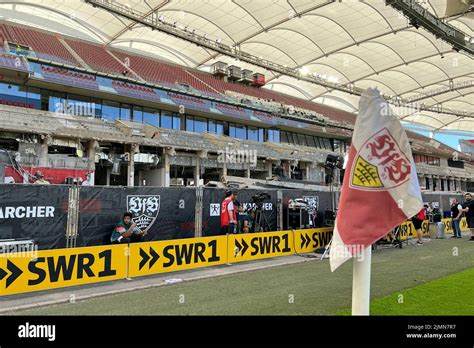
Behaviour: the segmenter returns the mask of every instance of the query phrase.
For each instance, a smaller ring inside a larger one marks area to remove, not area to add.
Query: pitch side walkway
[[[0,314],[6,315],[11,314],[18,310],[83,300],[96,297],[166,285],[175,281],[188,281],[262,269],[273,267],[317,260],[320,260],[321,254],[309,253],[311,254],[294,255],[251,261],[237,263],[229,265],[221,265],[184,271],[174,272],[142,277],[135,278],[127,280],[126,279],[59,289],[40,291],[23,294],[5,296],[0,298]]]

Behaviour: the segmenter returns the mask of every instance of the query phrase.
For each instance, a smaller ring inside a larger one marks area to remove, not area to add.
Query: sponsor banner
[[[178,240],[162,241],[130,244],[129,273],[129,277],[134,277],[189,269],[223,264],[227,262],[227,236],[218,236],[214,237],[189,238]]]
[[[452,223],[452,219],[450,218],[445,218],[441,220],[445,225],[445,233],[452,234],[453,232]],[[467,221],[465,217],[462,217],[460,221],[460,227],[461,231],[470,231],[468,226]]]
[[[134,187],[121,189],[106,187],[80,187],[80,212],[78,245],[86,246],[110,244],[110,237],[116,225],[121,221],[124,212],[130,211],[133,215],[133,222],[137,224],[138,228],[145,233],[145,241],[167,240],[194,237],[196,197],[196,190],[191,188]]]
[[[331,240],[333,232],[333,227],[327,227],[325,228],[308,229],[300,230],[294,230],[294,245],[295,253],[300,253],[313,252],[318,249],[323,248],[329,244]]]
[[[0,239],[28,239],[32,241],[38,249],[53,249],[64,248],[66,245],[65,235],[67,219],[69,187],[56,185],[22,185],[11,184],[0,186]]]
[[[417,238],[417,234],[416,230],[412,221],[406,221],[400,225],[401,230],[400,231],[400,239],[403,240],[414,238]],[[424,237],[429,237],[429,221],[427,220],[422,221],[421,230],[422,232]]]
[[[410,221],[406,221],[400,225],[401,230],[400,233],[400,240],[404,240],[412,238],[417,238],[416,231],[412,222]],[[445,233],[452,234],[453,232],[452,227],[452,223],[451,218],[445,218],[441,220],[445,225]],[[430,237],[429,230],[429,220],[423,220],[421,228],[424,237]],[[465,217],[463,217],[460,222],[461,231],[469,231],[468,225]],[[392,238],[388,234],[385,239],[389,240]]]
[[[294,243],[294,236],[292,231],[283,231],[281,232],[269,232],[242,234],[234,234],[228,235],[228,252],[227,256],[229,264],[230,263],[281,256],[295,254]]]
[[[460,222],[460,227],[461,231],[470,231],[467,221],[466,217],[463,217]]]
[[[61,249],[0,255],[0,295],[6,295],[65,287],[126,278],[126,268],[128,245],[114,245],[112,246],[104,246],[68,249]]]

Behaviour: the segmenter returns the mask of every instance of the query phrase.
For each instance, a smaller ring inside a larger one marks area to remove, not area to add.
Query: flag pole
[[[361,254],[359,257],[355,257],[353,261],[353,278],[352,301],[352,315],[369,315],[370,303],[370,289],[371,267],[371,246],[368,246]]]

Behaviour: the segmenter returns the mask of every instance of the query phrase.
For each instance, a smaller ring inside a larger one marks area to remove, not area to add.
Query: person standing
[[[469,228],[471,232],[471,237],[468,241],[474,241],[474,200],[472,200],[472,196],[469,192],[464,195],[465,201],[463,205],[463,211],[465,214],[466,220]]]
[[[422,245],[423,243],[423,234],[421,229],[422,225],[422,222],[426,219],[426,215],[425,208],[423,208],[416,214],[418,215],[413,216],[411,220],[417,233],[417,245]]]
[[[234,206],[234,192],[230,191],[226,191],[225,197],[221,204],[221,210],[220,214],[221,222],[221,234],[225,235],[226,234],[235,233],[236,218],[236,214]]]
[[[236,216],[236,228],[235,233],[242,233],[243,229],[244,220],[245,214],[242,207],[240,202],[238,200],[238,194],[236,191],[234,194],[233,204]]]
[[[463,210],[462,205],[459,204],[457,199],[455,197],[451,206],[451,214],[452,224],[453,234],[453,238],[462,238],[460,228],[460,221]]]

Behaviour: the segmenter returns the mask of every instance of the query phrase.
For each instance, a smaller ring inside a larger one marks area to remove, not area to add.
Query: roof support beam
[[[295,12],[294,16],[288,16],[287,18],[278,21],[254,33],[237,42],[236,41],[237,48],[241,44],[248,40],[253,38],[261,34],[269,31],[269,30],[287,22],[288,22],[294,18],[300,17],[314,10],[319,9],[336,1],[334,0],[327,0],[325,3],[314,6],[306,10],[299,12]],[[220,55],[217,53],[202,61],[195,67],[198,67],[215,58]],[[291,4],[290,5],[292,8]]]
[[[197,45],[197,46],[210,49],[221,54],[225,55],[279,74],[290,76],[297,79],[323,86],[332,90],[337,90],[352,94],[360,95],[364,90],[357,87],[328,82],[311,75],[303,75],[298,68],[289,68],[268,60],[254,56],[246,52],[241,51],[238,45],[234,47],[230,47],[217,41],[213,42],[204,36],[191,34],[174,25],[159,19],[157,15],[142,19],[143,15],[121,4],[111,0],[85,0],[85,2],[97,7],[101,8],[109,12],[117,14],[150,27],[153,30],[158,30],[167,34]],[[300,16],[334,1],[328,0],[327,2],[304,11],[296,15]],[[288,18],[275,24],[275,26],[289,20]],[[392,102],[385,94],[384,96],[388,102]],[[373,37],[361,41],[373,40]],[[382,36],[387,35],[387,32],[379,35]],[[400,31],[408,29],[406,28],[400,28]],[[259,33],[253,33],[254,37]],[[342,48],[335,50],[339,52]]]
[[[137,22],[132,22],[132,23],[126,26],[111,37],[111,39],[105,44],[109,45],[123,34],[129,30],[131,30],[139,23]],[[169,3],[169,0],[162,0],[164,1],[151,9],[142,16],[142,20],[146,18],[156,11]]]
[[[412,25],[421,26],[429,32],[451,45],[456,51],[463,50],[469,54],[474,56],[474,50],[467,40],[465,34],[453,26],[437,17],[436,11],[434,15],[414,1],[410,1],[408,5],[404,0],[385,0],[386,4],[401,12],[408,17]]]

